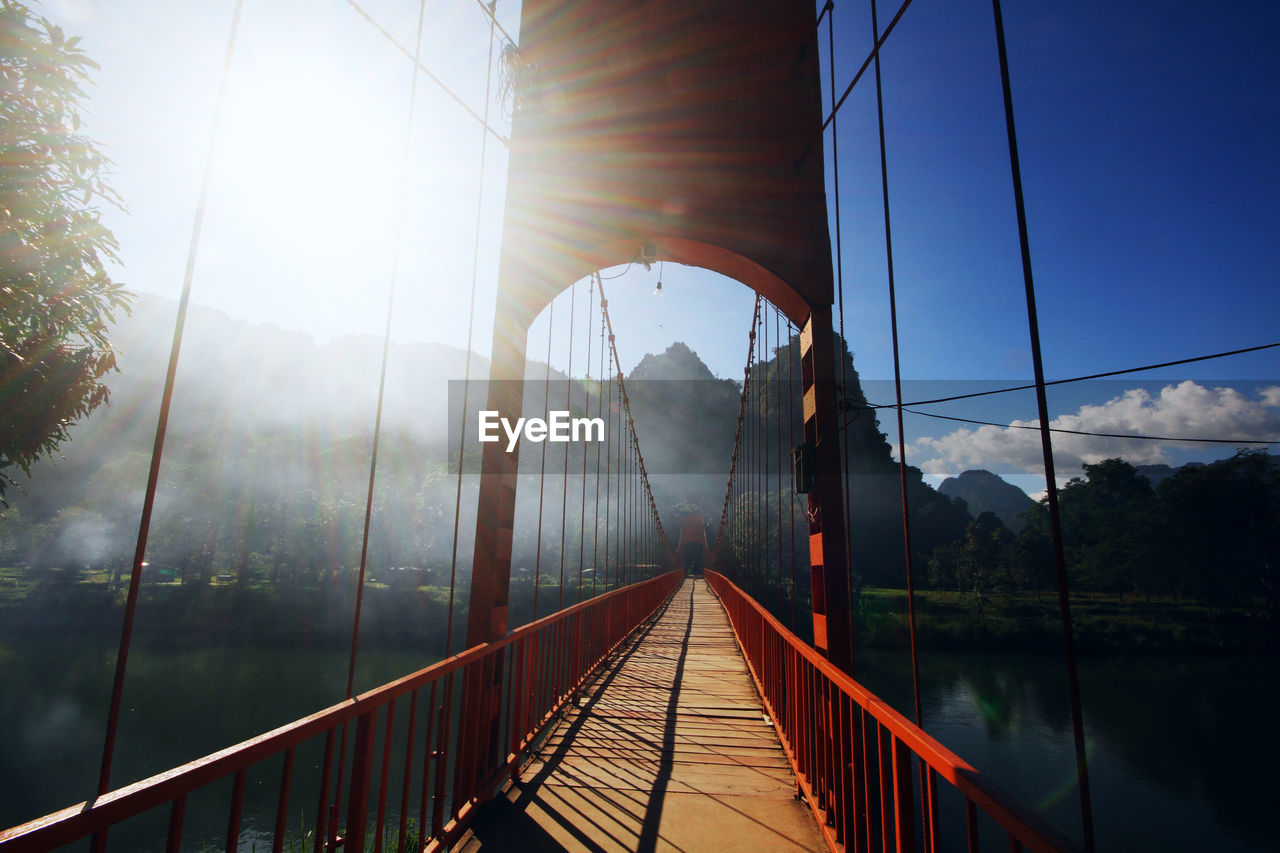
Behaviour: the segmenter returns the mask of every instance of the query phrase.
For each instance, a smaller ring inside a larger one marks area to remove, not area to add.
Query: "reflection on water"
[[[113,788],[141,779],[261,733],[344,699],[349,651],[325,648],[270,648],[234,644],[194,648],[148,636],[136,639],[130,660],[112,778]],[[0,823],[3,828],[85,800],[94,793],[101,755],[115,654],[115,642],[102,637],[79,638],[5,638],[0,641],[0,670],[4,673],[0,704]],[[426,666],[432,659],[412,651],[369,648],[360,654],[355,690],[366,689]],[[187,839],[199,850],[198,803],[188,803]],[[225,804],[209,803],[213,826],[225,825]],[[261,780],[265,801],[274,806],[274,787],[266,776]],[[127,845],[128,830],[113,832],[113,843]],[[298,787],[310,774],[299,773]],[[163,813],[156,828],[163,834]],[[246,822],[253,822],[246,803]],[[273,765],[268,777],[280,773]],[[301,754],[297,766],[307,766]]]
[[[1243,658],[1223,661],[1141,658],[1082,661],[1081,674],[1099,850],[1280,850],[1270,822],[1275,781],[1269,769],[1280,763],[1280,748],[1269,732],[1280,662],[1273,658]],[[197,648],[145,637],[132,652],[113,783],[118,786],[190,760],[342,700],[348,652],[334,649],[268,648],[234,645]],[[1035,655],[926,653],[921,660],[925,727],[935,738],[1077,839],[1079,809],[1065,676],[1060,658]],[[0,827],[18,823],[88,798],[96,781],[115,645],[104,638],[8,638],[0,642],[0,733]],[[858,655],[859,679],[910,717],[910,673],[906,653],[865,650]],[[363,650],[356,689],[365,689],[426,665],[425,656],[409,650]],[[274,768],[259,782],[269,800]]]
[[[1271,769],[1280,758],[1280,748],[1268,731],[1274,708],[1280,660],[1260,657],[1223,660],[1132,657],[1128,659],[1089,659],[1081,661],[1081,683],[1097,840],[1100,850],[1280,850],[1271,819],[1275,781]],[[1079,804],[1065,671],[1061,658],[1039,655],[924,653],[920,662],[925,730],[1025,804],[1033,807],[1079,842]],[[905,653],[867,650],[858,655],[859,679],[908,716],[912,715],[909,659]]]

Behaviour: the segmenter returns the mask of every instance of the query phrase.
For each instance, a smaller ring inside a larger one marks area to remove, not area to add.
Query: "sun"
[[[328,21],[292,21],[288,27],[246,16],[237,44],[217,132],[211,204],[218,211],[220,277],[236,278],[260,300],[281,302],[281,313],[327,311],[338,318],[374,293],[386,291],[402,195],[409,81],[404,62],[386,50],[362,56]]]
[[[396,167],[402,145],[403,117],[398,124],[392,119],[404,108],[357,86],[355,76],[319,57],[293,54],[272,57],[245,74],[253,79],[226,107],[226,120],[219,139],[218,157],[224,180],[260,196],[272,205],[286,205],[310,225],[322,214],[317,208],[342,209],[366,216],[381,213],[395,197]]]
[[[418,78],[411,123],[412,62],[379,32],[340,3],[321,9],[262,4],[245,8],[217,134],[211,208],[218,218],[206,257],[219,290],[253,317],[315,332],[321,338],[339,334],[380,334],[393,277],[396,281],[396,317],[416,339],[452,340],[469,325],[467,315],[480,181],[481,127],[422,74]],[[423,52],[477,110],[483,106],[485,74],[483,40]],[[493,172],[482,231],[486,241],[495,240],[501,208],[500,172]],[[392,19],[387,28],[412,46],[413,20]],[[489,170],[501,160],[495,143]]]
[[[405,102],[390,95],[400,91],[394,80],[379,79],[368,70],[343,63],[341,55],[322,51],[316,45],[279,43],[266,51],[254,50],[252,40],[237,58],[239,68],[228,89],[216,153],[220,182],[238,193],[247,213],[268,219],[277,238],[335,236],[348,232],[353,220],[384,219],[394,206],[405,124]]]

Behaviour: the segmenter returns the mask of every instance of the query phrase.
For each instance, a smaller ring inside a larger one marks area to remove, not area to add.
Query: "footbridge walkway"
[[[704,580],[688,579],[654,618],[579,690],[574,704],[520,771],[519,777],[477,814],[472,828],[455,848],[464,851],[613,851],[650,850],[784,851],[817,850],[824,846],[820,829],[798,795],[797,781],[737,646],[726,613]]]

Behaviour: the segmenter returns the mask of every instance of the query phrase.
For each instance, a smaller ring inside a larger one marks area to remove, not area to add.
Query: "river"
[[[1083,660],[1081,676],[1099,850],[1125,851],[1180,850],[1249,851],[1280,848],[1271,813],[1280,748],[1269,729],[1280,662],[1273,658],[1196,659],[1140,658]],[[182,644],[149,636],[137,641],[131,660],[112,785],[119,786],[211,752],[343,699],[348,654],[336,649]],[[1069,709],[1061,660],[1040,655],[930,653],[921,662],[925,728],[942,743],[1072,836],[1080,837]],[[102,638],[0,638],[0,826],[9,826],[88,798],[96,782],[115,644]],[[859,679],[910,717],[911,673],[904,653],[866,650],[857,657]],[[357,674],[357,691],[410,672],[428,662],[424,655],[404,650],[364,649]],[[207,833],[197,825],[184,836],[198,850],[202,838],[217,838],[217,818]],[[265,819],[246,814],[246,825],[265,826]]]
[[[1097,846],[1102,851],[1239,851],[1280,850],[1280,838],[1274,830],[1275,767],[1280,751],[1266,721],[1273,719],[1280,662],[1273,657],[1219,659],[1138,656],[1081,660],[1080,677]],[[934,737],[1025,804],[1031,806],[1079,843],[1080,811],[1065,667],[1059,657],[1036,654],[928,653],[921,656],[921,685],[924,727]],[[857,660],[859,679],[909,717],[913,716],[909,659],[905,653],[866,650]]]

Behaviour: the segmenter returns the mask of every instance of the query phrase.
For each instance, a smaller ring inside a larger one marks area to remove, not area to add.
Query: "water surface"
[[[1130,851],[1201,849],[1220,851],[1280,850],[1272,819],[1280,747],[1269,732],[1280,665],[1275,658],[1193,659],[1138,657],[1083,660],[1081,674],[1099,850]],[[333,704],[344,698],[348,653],[340,649],[198,644],[145,636],[134,644],[112,780],[117,787],[203,755]],[[1079,814],[1069,708],[1061,659],[1043,655],[926,653],[921,666],[925,726],[932,736],[1078,840]],[[0,827],[15,824],[86,799],[96,784],[116,643],[100,636],[0,639]],[[911,717],[910,671],[905,653],[867,650],[857,657],[859,679]],[[428,655],[410,650],[372,648],[361,651],[357,691],[409,673],[431,662]],[[193,797],[184,839],[195,851],[225,823],[225,807],[211,802],[206,817]],[[271,803],[279,771],[251,775],[250,802]],[[262,816],[246,805],[246,826],[268,827],[270,806]],[[290,822],[303,828],[311,818],[301,813]],[[319,759],[299,753],[300,769]]]

